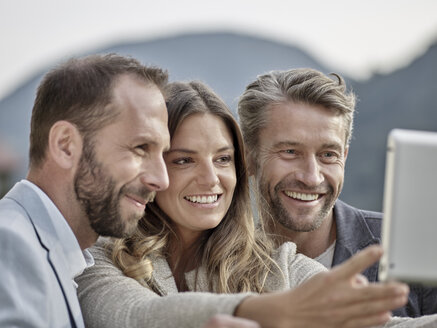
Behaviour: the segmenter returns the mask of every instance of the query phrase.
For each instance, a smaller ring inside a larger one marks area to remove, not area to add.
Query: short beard
[[[260,203],[263,211],[262,216],[268,227],[273,228],[277,222],[278,223],[285,228],[294,232],[309,232],[318,229],[322,224],[334,205],[336,200],[332,186],[328,186],[328,191],[324,195],[324,204],[321,210],[308,222],[304,224],[300,223],[298,219],[292,216],[283,205],[279,196],[280,190],[296,188],[294,189],[304,190],[309,193],[315,193],[316,191],[297,181],[291,183],[284,180],[279,182],[274,188],[273,194],[270,190],[271,190],[269,183],[260,176],[258,184],[258,189],[260,193]]]
[[[126,218],[122,218],[119,207],[121,198],[127,192],[126,184],[117,192],[115,189],[116,183],[109,173],[105,172],[102,166],[95,158],[94,146],[88,144],[84,144],[83,151],[74,181],[74,186],[77,200],[79,201],[89,221],[91,227],[98,235],[122,238],[129,236],[135,231],[139,218],[136,214]],[[147,190],[136,191],[135,194],[143,196],[147,194],[150,199],[152,193]]]

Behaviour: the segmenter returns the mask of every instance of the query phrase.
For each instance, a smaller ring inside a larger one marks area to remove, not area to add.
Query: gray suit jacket
[[[0,327],[84,327],[83,320],[75,289],[67,261],[62,246],[48,212],[37,193],[25,183],[17,183],[11,190],[0,202]]]
[[[362,210],[351,206],[338,199],[334,208],[334,212],[337,228],[337,238],[333,261],[333,266],[337,265],[345,261],[359,251],[368,246],[374,244],[379,244],[381,240],[382,213]],[[417,317],[437,313],[437,288],[424,287],[417,284],[410,284],[410,292],[408,302],[405,306],[393,311],[394,316],[408,317]],[[375,264],[366,269],[363,273],[370,282],[378,281],[378,263]]]

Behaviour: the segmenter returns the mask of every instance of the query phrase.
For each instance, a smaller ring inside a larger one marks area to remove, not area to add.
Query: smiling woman
[[[156,199],[157,204],[173,222],[174,228],[183,243],[182,248],[178,247],[174,251],[187,249],[199,239],[204,231],[215,228],[225,216],[231,202],[236,182],[233,143],[231,133],[221,119],[210,114],[194,114],[183,121],[172,138],[172,145],[170,150],[165,156],[171,186],[167,190],[157,194]]]
[[[189,83],[171,83],[167,91],[168,123],[171,139],[171,148],[164,156],[169,175],[170,188],[157,194],[155,203],[149,205],[134,237],[117,241],[112,255],[116,263],[125,274],[158,291],[158,286],[154,286],[151,256],[156,255],[164,256],[167,260],[179,291],[190,290],[186,283],[185,274],[202,266],[207,269],[207,275],[211,277],[219,273],[215,278],[210,280],[210,291],[223,292],[262,291],[263,283],[270,266],[269,248],[261,237],[256,239],[254,235],[254,225],[249,207],[247,175],[244,162],[244,151],[240,132],[236,122],[226,105],[204,84],[197,82]],[[126,258],[135,259],[133,264]]]

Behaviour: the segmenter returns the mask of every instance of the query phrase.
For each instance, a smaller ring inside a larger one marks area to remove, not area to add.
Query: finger
[[[362,272],[365,269],[370,266],[374,263],[379,260],[382,255],[383,251],[381,245],[371,245],[353,256],[342,264],[333,268],[331,271],[340,279],[344,278],[345,279],[351,278],[355,275]]]
[[[231,316],[232,315],[221,314],[217,314],[209,319],[203,328],[260,328],[260,326],[257,322],[250,320],[245,319]]]
[[[390,312],[382,312],[378,314],[373,316],[370,316],[355,318],[346,322],[342,327],[347,328],[357,328],[366,327],[381,326],[387,322],[389,319],[390,321],[391,316]]]
[[[408,285],[396,282],[391,282],[386,284],[378,283],[371,283],[367,286],[360,286],[357,288],[348,289],[347,292],[342,294],[342,297],[336,296],[334,300],[328,299],[329,304],[336,307],[342,307],[344,308],[356,304],[362,304],[375,302],[383,300],[393,300],[400,297],[407,299],[409,291]],[[381,311],[385,310],[391,310],[396,308],[399,306],[394,306],[396,307],[380,308]]]
[[[407,284],[396,282],[390,282],[388,283],[370,283],[366,286],[361,286],[355,289],[350,292],[351,299],[354,299],[359,302],[366,301],[371,301],[379,299],[395,298],[403,296],[407,298],[409,293],[409,288]]]
[[[408,299],[407,295],[400,295],[396,296],[374,299],[369,299],[365,301],[362,301],[343,305],[342,309],[345,313],[351,317],[370,316],[375,315],[379,313],[391,311],[405,305]]]
[[[353,286],[360,287],[368,286],[369,284],[368,278],[361,274],[357,274],[353,279]]]

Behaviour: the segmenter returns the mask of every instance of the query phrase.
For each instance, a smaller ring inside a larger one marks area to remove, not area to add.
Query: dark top
[[[373,244],[379,244],[381,241],[381,235],[382,213],[362,210],[353,207],[337,199],[334,209],[334,216],[336,223],[337,235],[332,267],[343,262],[362,249]],[[410,290],[408,303],[403,307],[392,311],[394,316],[411,317],[415,317],[437,313],[437,288],[432,288],[426,287],[416,284],[409,284]],[[378,262],[362,272],[370,282],[378,281]]]

